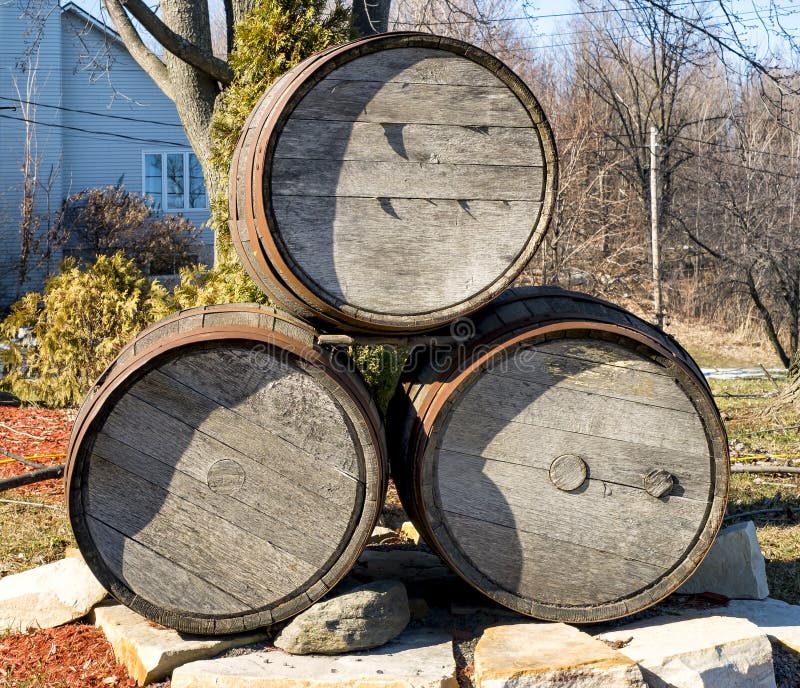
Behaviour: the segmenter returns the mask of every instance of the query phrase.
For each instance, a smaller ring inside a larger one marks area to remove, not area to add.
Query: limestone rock
[[[0,633],[24,631],[29,628],[49,628],[61,625],[85,616],[92,608],[106,597],[106,592],[81,558],[68,558],[0,579]]]
[[[744,619],[758,626],[760,630],[768,636],[785,645],[793,651],[800,654],[800,606],[789,604],[783,601],[769,598],[763,600],[732,600],[725,608],[706,611],[702,610],[694,610],[684,613],[684,616],[703,617],[713,614]]]
[[[711,592],[724,595],[733,599],[765,599],[769,594],[764,558],[757,540],[755,526],[751,520],[722,529],[705,559],[692,577],[679,588],[678,592],[684,594]]]
[[[407,521],[402,524],[401,529],[401,533],[409,540],[413,542],[418,545],[420,543],[421,537],[419,533],[414,525],[411,521]]]
[[[99,606],[94,610],[95,625],[101,628],[112,647],[117,661],[124,665],[132,678],[141,686],[167,677],[173,669],[186,663],[211,657],[228,649],[264,640],[267,636],[263,633],[254,633],[231,636],[210,637],[181,634],[174,630],[156,626],[143,617],[122,605],[114,603]]]
[[[367,542],[368,545],[380,544],[385,541],[397,538],[397,532],[389,528],[381,526],[376,526],[372,532]]]
[[[420,583],[443,579],[456,579],[454,575],[437,556],[423,551],[402,549],[384,551],[366,550],[360,557],[356,566],[352,571],[352,575],[362,580],[373,580],[392,579],[399,580],[405,583]]]
[[[392,642],[379,648],[365,652],[339,656],[325,656],[321,655],[295,656],[278,651],[257,652],[241,656],[191,663],[174,670],[171,684],[172,688],[300,688],[459,688],[455,677],[456,669],[450,636],[436,631],[418,629],[407,631]]]
[[[484,632],[475,649],[475,685],[479,688],[558,688],[568,686],[572,688],[646,688],[641,671],[634,661],[580,630],[562,623],[525,623],[490,627]]]
[[[712,615],[689,618],[682,616],[663,615],[636,622],[599,635],[601,639],[618,644],[619,651],[638,663],[650,688],[776,688],[771,646],[767,636],[755,625],[744,619]]]
[[[406,590],[401,582],[386,580],[366,584],[334,597],[319,602],[294,618],[281,632],[274,641],[276,646],[291,654],[336,654],[378,647],[393,639],[404,630],[410,619],[409,605]]]

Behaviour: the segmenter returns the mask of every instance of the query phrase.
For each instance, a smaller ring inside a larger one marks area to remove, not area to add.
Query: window
[[[143,156],[143,193],[155,210],[174,211],[183,211],[208,208],[208,202],[202,169],[198,159],[192,151],[181,151],[177,152],[145,152]]]

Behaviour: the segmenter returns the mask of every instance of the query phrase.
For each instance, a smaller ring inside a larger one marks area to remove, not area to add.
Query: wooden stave
[[[335,359],[315,345],[316,332],[305,323],[275,309],[255,304],[233,304],[220,306],[205,306],[177,313],[148,328],[124,348],[99,379],[80,408],[70,438],[65,475],[66,504],[69,518],[81,553],[95,576],[117,600],[150,620],[186,633],[220,635],[246,631],[281,621],[300,612],[329,592],[354,566],[379,518],[388,483],[388,465],[386,445],[380,413],[362,380],[346,360]],[[127,380],[153,361],[174,349],[189,345],[224,340],[248,340],[288,350],[306,364],[319,366],[329,378],[329,385],[342,393],[335,398],[346,412],[351,433],[357,433],[363,454],[364,486],[358,517],[348,542],[342,544],[336,554],[301,593],[289,599],[282,599],[246,614],[211,615],[169,610],[150,602],[144,593],[133,591],[111,571],[92,541],[81,507],[82,471],[87,469],[86,453],[92,442],[92,423],[103,415],[104,406]],[[249,325],[211,324],[216,319],[227,321],[239,319],[249,315]],[[185,331],[171,332],[176,326]]]
[[[462,352],[449,368],[437,372],[427,352],[403,376],[387,412],[387,434],[390,450],[391,473],[404,507],[425,541],[464,581],[504,606],[537,619],[570,623],[596,623],[623,617],[643,610],[671,594],[692,575],[707,554],[723,521],[730,473],[727,436],[707,382],[691,357],[671,336],[618,306],[590,296],[553,287],[528,287],[509,290],[475,315],[476,329],[464,344]],[[440,441],[441,420],[453,403],[448,387],[461,369],[475,364],[481,348],[504,345],[513,340],[524,340],[533,332],[560,331],[563,327],[608,329],[610,313],[621,323],[610,328],[624,336],[633,335],[645,347],[651,347],[681,370],[692,384],[690,399],[704,410],[703,423],[708,430],[707,438],[713,458],[713,493],[707,510],[705,525],[692,545],[690,554],[655,584],[634,596],[596,607],[542,605],[533,600],[523,599],[503,589],[479,572],[476,581],[474,567],[463,554],[443,547],[425,511],[423,492],[426,480],[423,453],[433,454]],[[547,302],[553,307],[534,315],[528,307],[537,301],[541,304]],[[516,309],[524,305],[524,312]],[[587,317],[592,310],[595,317]]]
[[[558,174],[555,141],[548,122],[537,100],[524,83],[498,59],[474,46],[450,38],[415,32],[396,32],[362,39],[328,50],[299,64],[269,89],[264,98],[270,98],[273,109],[263,113],[257,145],[252,145],[247,160],[236,155],[231,176],[237,186],[244,186],[244,208],[239,207],[235,190],[229,196],[235,211],[231,213],[231,233],[237,235],[234,244],[250,274],[271,299],[293,314],[322,326],[356,332],[406,333],[430,330],[476,310],[503,292],[526,266],[541,243],[555,207],[555,192]],[[334,307],[318,296],[291,266],[279,247],[280,235],[269,228],[277,225],[270,204],[261,190],[269,184],[268,165],[262,163],[266,156],[271,157],[282,128],[295,106],[312,87],[333,70],[362,55],[392,47],[421,47],[448,50],[475,62],[488,69],[512,91],[531,117],[539,138],[543,163],[544,191],[540,212],[527,243],[521,254],[515,257],[508,269],[486,288],[466,300],[445,309],[405,316],[374,314],[344,304]],[[246,235],[248,245],[239,238]]]

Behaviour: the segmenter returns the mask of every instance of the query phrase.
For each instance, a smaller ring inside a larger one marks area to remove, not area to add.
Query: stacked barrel
[[[523,82],[497,59],[469,44],[426,34],[395,32],[331,48],[296,65],[266,92],[244,126],[232,163],[230,197],[232,241],[252,279],[286,312],[251,304],[206,307],[183,312],[156,324],[127,346],[100,379],[79,412],[69,449],[68,502],[75,537],[91,569],[116,598],[154,621],[192,633],[226,633],[271,624],[300,611],[329,591],[357,560],[380,513],[387,483],[388,457],[404,505],[428,544],[463,578],[499,602],[534,617],[578,622],[606,620],[642,609],[678,588],[704,557],[722,521],[729,462],[724,430],[702,375],[686,352],[663,332],[610,303],[553,288],[508,289],[541,243],[553,210],[557,170],[553,137],[537,101]],[[319,343],[322,332],[392,338],[430,332],[440,345],[416,350],[387,413],[388,453],[380,414],[348,357]]]

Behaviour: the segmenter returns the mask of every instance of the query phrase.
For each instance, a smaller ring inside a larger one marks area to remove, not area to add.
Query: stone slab
[[[107,593],[81,558],[68,558],[0,579],[0,632],[19,632],[31,628],[52,628],[78,619],[89,613],[93,607],[106,597]]]
[[[783,601],[768,598],[764,600],[732,600],[724,608],[713,610],[713,612],[697,611],[685,612],[683,616],[698,617],[704,617],[713,613],[718,615],[744,619],[754,624],[765,634],[786,646],[794,652],[800,653],[800,606],[789,604]]]
[[[94,611],[95,625],[101,628],[112,647],[117,661],[124,665],[132,678],[141,686],[165,678],[177,667],[188,662],[209,658],[228,649],[264,640],[267,636],[263,633],[255,633],[213,637],[182,634],[174,630],[157,626],[121,604],[110,603],[96,607]]]
[[[748,620],[726,616],[710,615],[694,617],[664,615],[635,622],[596,636],[619,647],[619,651],[638,663],[650,688],[776,688],[771,645],[765,633]]]
[[[706,557],[691,578],[686,581],[677,592],[683,594],[693,594],[709,592],[723,595],[732,599],[764,599],[770,594],[766,574],[765,561],[757,539],[755,525],[751,520],[725,528],[720,532]]]
[[[367,542],[367,545],[381,544],[385,541],[395,540],[398,536],[397,532],[389,528],[382,526],[376,526],[372,532]]]
[[[405,521],[401,526],[400,533],[407,539],[417,545],[421,542],[421,537],[419,533],[414,525],[411,521]]]
[[[173,671],[171,688],[459,688],[455,677],[456,669],[450,636],[431,630],[409,629],[393,642],[371,651],[339,656],[310,655],[300,656],[290,655],[278,650],[256,652],[245,655],[187,664]]]
[[[620,688],[646,688],[640,668],[628,657],[578,629],[561,623],[524,623],[491,627],[484,632],[475,649],[475,684],[477,688]]]

